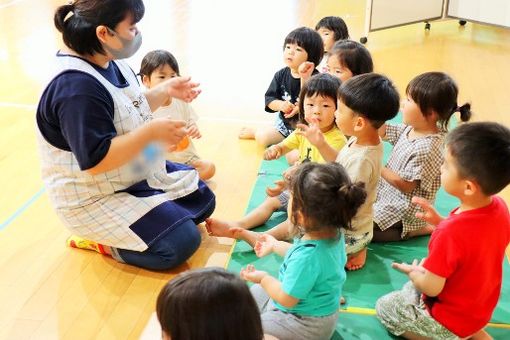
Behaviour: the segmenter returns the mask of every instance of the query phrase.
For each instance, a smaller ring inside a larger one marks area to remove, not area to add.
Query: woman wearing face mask
[[[136,24],[144,15],[143,0],[77,0],[57,9],[54,18],[55,26],[62,34],[66,48],[57,53],[54,75],[42,94],[37,111],[38,139],[41,158],[43,179],[57,214],[74,235],[69,239],[68,244],[73,247],[95,250],[123,262],[148,269],[161,270],[172,268],[187,260],[198,248],[201,238],[196,224],[200,223],[214,211],[215,196],[199,178],[195,169],[165,161],[163,149],[173,149],[187,133],[184,122],[167,119],[152,119],[151,111],[156,109],[171,96],[190,102],[199,94],[198,85],[188,78],[172,78],[147,92],[141,93],[134,72],[121,59],[129,57],[139,49],[142,39]]]

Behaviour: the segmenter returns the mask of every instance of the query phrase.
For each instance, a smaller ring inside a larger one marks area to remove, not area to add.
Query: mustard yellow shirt
[[[321,155],[318,149],[314,146],[303,136],[296,134],[296,130],[287,137],[282,142],[285,147],[292,150],[297,148],[299,151],[299,161],[302,162],[308,157],[310,161],[320,163],[325,163],[325,161]],[[333,128],[323,134],[327,143],[337,151],[341,149],[347,142],[346,138],[339,129],[335,125]]]

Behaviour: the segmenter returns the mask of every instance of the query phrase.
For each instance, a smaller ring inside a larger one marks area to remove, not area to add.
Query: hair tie
[[[64,17],[63,21],[64,23],[74,15],[74,12],[73,11],[69,11],[65,17]]]

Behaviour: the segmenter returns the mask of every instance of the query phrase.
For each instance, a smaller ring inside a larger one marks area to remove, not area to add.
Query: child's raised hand
[[[280,158],[282,154],[282,152],[281,148],[277,145],[273,145],[268,148],[265,151],[263,156],[264,160],[272,160]]]
[[[303,62],[298,68],[299,77],[305,81],[307,81],[311,76],[315,67],[314,63],[307,61],[305,62]]]
[[[285,115],[289,114],[294,110],[295,106],[294,104],[293,104],[289,101],[285,101],[281,103],[280,111]]]
[[[310,125],[302,124],[297,124],[296,134],[304,136],[311,144],[317,147],[318,146],[325,142],[324,136],[318,125],[318,121],[314,118],[311,118],[309,124]]]
[[[263,257],[273,252],[275,244],[276,244],[277,240],[272,236],[268,234],[263,234],[261,235],[260,235],[254,246],[254,250],[256,255],[259,257]]]
[[[201,134],[199,130],[197,125],[193,123],[187,127],[187,131],[188,135],[192,138],[197,139],[201,138]]]
[[[282,180],[278,180],[274,182],[275,186],[273,187],[267,187],[266,190],[266,194],[271,197],[273,197],[277,196],[281,194],[285,188],[285,182]]]
[[[241,279],[255,283],[260,283],[263,278],[267,275],[269,275],[264,271],[256,270],[254,266],[250,264],[245,268],[241,269],[240,275]]]
[[[167,80],[160,85],[162,86],[166,86],[166,91],[170,97],[177,98],[189,103],[195,99],[201,92],[201,91],[198,87],[200,84],[191,81],[191,77],[175,77]]]
[[[429,201],[425,199],[420,197],[414,196],[412,199],[412,203],[418,205],[424,212],[417,212],[416,217],[423,220],[428,223],[434,226],[438,225],[443,219],[437,212]]]
[[[418,264],[418,260],[414,259],[416,260],[413,260],[412,264],[402,263],[392,263],[392,268],[393,268],[403,273],[408,275],[410,273],[414,271],[418,271],[424,273],[426,272],[425,267],[424,269],[422,265],[425,259],[422,259]]]

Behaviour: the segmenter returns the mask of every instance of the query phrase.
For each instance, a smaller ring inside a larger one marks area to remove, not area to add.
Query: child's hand
[[[266,149],[263,156],[264,160],[272,160],[280,158],[282,154],[282,152],[281,148],[277,145],[272,145],[272,146]]]
[[[256,270],[254,266],[252,265],[248,265],[247,267],[242,269],[240,273],[240,275],[241,279],[255,283],[260,283],[264,277],[268,275],[265,271]]]
[[[286,101],[282,102],[280,109],[281,112],[284,113],[284,116],[291,113],[294,109],[295,107],[294,103],[293,105],[290,101]]]
[[[314,63],[307,61],[305,62],[304,62],[299,66],[298,71],[300,78],[304,80],[305,81],[307,81],[311,76],[315,67]]]
[[[414,271],[418,271],[424,273],[426,272],[426,269],[422,266],[424,262],[425,259],[422,259],[418,264],[418,260],[414,259],[416,260],[413,260],[412,264],[402,263],[392,263],[392,268],[393,268],[403,273],[408,275],[410,273]]]
[[[285,188],[285,182],[282,180],[278,180],[274,182],[275,186],[273,187],[267,187],[266,190],[266,194],[271,197],[273,197],[277,196],[281,194]]]
[[[304,136],[311,144],[317,147],[325,142],[324,136],[318,125],[318,120],[311,118],[309,124],[310,125],[301,124],[297,124],[296,134]]]
[[[290,118],[294,116],[299,113],[299,106],[297,105],[295,105],[291,112],[287,114],[284,114],[285,119],[286,118]]]
[[[201,138],[201,134],[196,124],[192,123],[187,127],[187,132],[190,137],[196,139],[197,139]]]
[[[185,128],[186,124],[184,121],[177,120],[173,120],[169,118],[163,117],[165,118],[156,118],[152,120],[147,123],[146,127],[149,131],[152,140],[160,141],[165,143],[174,148],[187,134],[187,132]]]
[[[256,255],[259,257],[263,257],[267,255],[268,255],[274,251],[274,247],[277,241],[274,237],[268,234],[264,234],[260,235],[254,246],[254,250]]]
[[[429,201],[423,198],[416,196],[412,198],[412,203],[418,205],[424,212],[417,212],[416,217],[423,220],[428,223],[434,226],[438,225],[443,219],[437,212],[434,208]]]
[[[202,91],[198,89],[199,83],[191,82],[191,77],[175,77],[167,80],[163,82],[161,86],[166,86],[166,91],[170,97],[177,98],[182,100],[188,103],[195,99]]]

